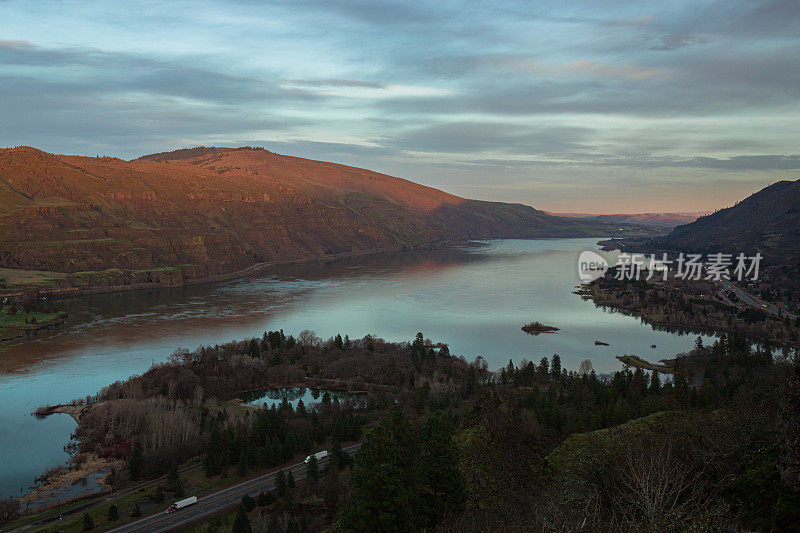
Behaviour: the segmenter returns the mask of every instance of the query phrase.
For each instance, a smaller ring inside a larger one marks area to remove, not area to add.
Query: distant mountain
[[[669,247],[738,254],[760,252],[774,263],[789,264],[796,268],[800,255],[800,180],[794,181],[779,181],[750,196],[731,207],[700,218],[692,223],[677,227],[663,239]]]
[[[50,154],[28,147],[0,150],[0,267],[48,270],[67,272],[119,269],[127,273],[127,283],[141,281],[141,273],[161,269],[192,277],[236,271],[260,261],[316,257],[330,254],[433,243],[446,240],[616,235],[640,231],[599,222],[556,217],[525,205],[469,200],[402,179],[357,168],[276,154],[259,148],[196,148],[150,155],[130,162],[110,157],[83,157]]]
[[[557,216],[599,220],[614,223],[625,223],[668,228],[672,228],[681,225],[690,223],[700,217],[708,214],[708,212],[697,212],[695,213],[653,213],[631,214],[593,214],[571,213],[548,213]]]

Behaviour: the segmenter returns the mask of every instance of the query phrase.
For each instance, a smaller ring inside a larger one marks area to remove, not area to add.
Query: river
[[[67,415],[55,415],[40,421],[29,415],[38,405],[61,403],[96,392],[105,385],[147,370],[152,363],[163,361],[178,347],[191,348],[259,335],[268,329],[282,329],[290,335],[309,328],[325,339],[338,333],[355,338],[371,333],[392,341],[411,340],[419,330],[432,340],[449,343],[451,352],[471,360],[482,354],[492,369],[525,358],[535,361],[559,353],[563,367],[576,370],[581,360],[590,359],[598,372],[608,372],[622,367],[614,355],[635,353],[653,361],[690,349],[696,337],[656,331],[632,317],[606,312],[572,294],[578,284],[577,257],[581,250],[597,250],[596,239],[492,240],[479,246],[365,256],[323,264],[295,265],[275,269],[255,277],[190,287],[92,296],[58,303],[71,315],[66,326],[25,341],[0,347],[0,495],[20,495],[42,471],[67,460],[62,448],[76,425]],[[535,320],[562,328],[558,333],[530,336],[520,330],[521,325]],[[606,341],[610,346],[594,346],[594,340]]]

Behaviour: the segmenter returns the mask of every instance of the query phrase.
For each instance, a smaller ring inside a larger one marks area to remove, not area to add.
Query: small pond
[[[297,387],[291,388],[270,388],[247,392],[240,395],[242,405],[254,407],[265,407],[269,408],[274,405],[278,409],[284,402],[292,407],[295,410],[301,400],[306,409],[310,409],[314,405],[322,403],[327,397],[330,402],[337,400],[342,404],[346,401],[353,402],[355,407],[365,407],[367,397],[365,393],[354,393],[337,390]]]

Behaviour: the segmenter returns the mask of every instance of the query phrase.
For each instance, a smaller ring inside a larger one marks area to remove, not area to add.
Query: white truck
[[[175,512],[181,509],[194,504],[197,503],[198,499],[196,496],[192,496],[176,502],[170,506],[166,509],[165,513],[169,514],[170,513]]]
[[[319,461],[326,457],[327,457],[328,453],[327,451],[321,451],[309,456],[303,461],[307,464],[308,464],[312,457],[314,457]]]

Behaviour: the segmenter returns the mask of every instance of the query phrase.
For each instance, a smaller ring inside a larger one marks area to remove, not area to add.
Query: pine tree
[[[131,480],[138,480],[142,474],[143,458],[141,446],[137,442],[133,447],[131,454],[128,460],[128,466],[129,476]]]
[[[251,526],[247,514],[240,509],[237,513],[234,521],[232,527],[232,533],[251,533]]]
[[[660,392],[661,384],[659,374],[657,370],[653,370],[650,380],[650,390],[652,394],[657,394]]]
[[[549,380],[549,363],[547,358],[543,357],[540,361],[537,369],[537,373],[539,377],[539,379],[544,380]]]
[[[256,505],[255,501],[250,495],[245,494],[242,498],[241,502],[241,506],[244,512],[248,513],[254,509]]]
[[[279,497],[284,497],[287,493],[287,484],[285,472],[282,470],[277,473],[275,481],[276,488],[276,492]]]
[[[314,485],[318,482],[319,478],[318,462],[315,455],[311,455],[308,461],[307,466],[307,474],[306,476],[307,480],[310,484]]]
[[[90,513],[86,512],[83,516],[82,523],[82,527],[83,531],[88,531],[94,528],[94,523],[92,517]]]
[[[458,450],[454,441],[454,429],[451,423],[441,415],[434,415],[426,421],[420,432],[420,471],[421,513],[424,520],[423,526],[434,530],[447,513],[458,514],[463,508],[466,500],[465,483],[459,468]]]
[[[339,518],[339,526],[345,530],[368,531],[405,531],[417,529],[420,521],[419,506],[419,493],[417,485],[418,448],[413,427],[399,407],[395,406],[386,419],[369,434],[356,458],[356,462],[351,478],[352,489],[349,500]]]
[[[560,358],[557,353],[552,356],[552,361],[550,366],[550,370],[553,380],[557,380],[561,378],[561,367]]]
[[[110,521],[114,521],[118,519],[119,515],[118,510],[116,506],[112,504],[108,509],[107,514],[107,520]]]

